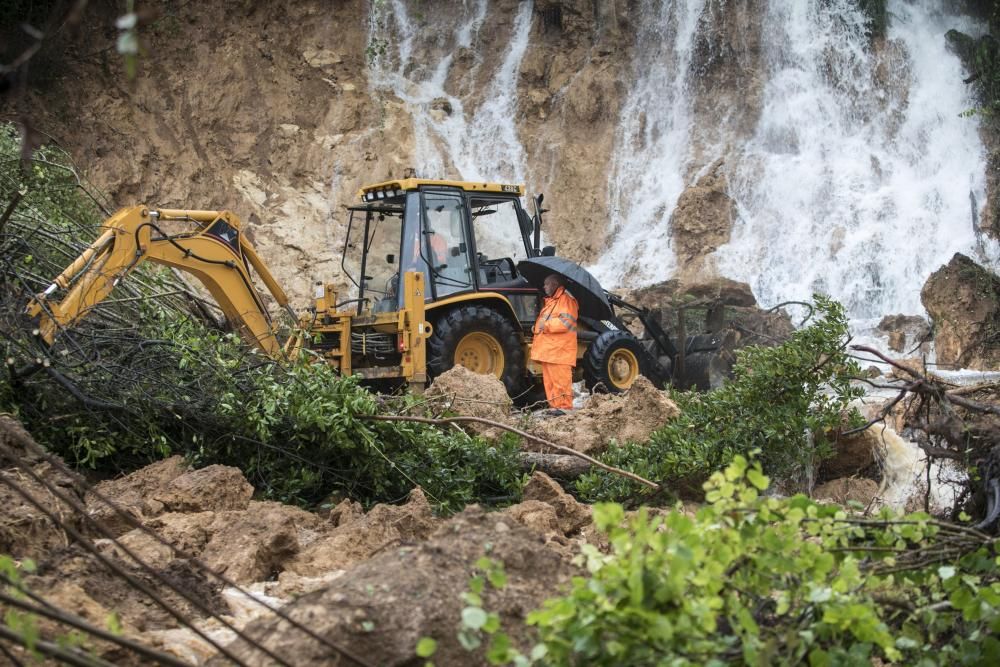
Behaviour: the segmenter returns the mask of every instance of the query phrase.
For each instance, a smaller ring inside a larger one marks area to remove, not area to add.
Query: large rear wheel
[[[589,346],[582,360],[583,374],[586,386],[589,390],[619,393],[630,388],[640,374],[648,375],[649,369],[648,355],[638,340],[629,332],[620,330],[603,332]]]
[[[432,335],[427,342],[427,368],[432,379],[458,364],[478,373],[492,375],[501,380],[512,397],[517,396],[522,389],[525,375],[525,360],[519,334],[510,320],[495,310],[481,305],[457,306],[436,319]]]

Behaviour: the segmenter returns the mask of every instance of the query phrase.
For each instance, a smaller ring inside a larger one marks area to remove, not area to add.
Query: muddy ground
[[[253,488],[236,468],[216,465],[193,471],[181,457],[172,457],[118,479],[101,482],[92,488],[45,457],[16,420],[0,415],[0,500],[6,507],[0,519],[0,552],[38,563],[35,572],[22,571],[25,584],[42,599],[103,628],[113,619],[125,635],[192,664],[226,664],[232,656],[251,664],[275,664],[268,651],[296,665],[326,665],[340,652],[342,664],[416,665],[415,645],[424,636],[437,640],[436,664],[486,664],[482,649],[469,653],[458,640],[464,593],[483,555],[503,563],[509,581],[500,591],[488,587],[483,605],[499,614],[505,630],[521,647],[531,647],[532,630],[521,622],[526,614],[560,592],[579,570],[573,559],[585,542],[608,549],[591,521],[591,512],[542,471],[532,473],[520,503],[492,513],[474,505],[449,518],[436,517],[419,487],[401,505],[376,505],[367,511],[349,499],[322,513],[255,499]],[[584,408],[563,417],[549,418],[513,411],[495,390],[500,381],[459,370],[441,377],[428,398],[440,413],[477,411],[498,422],[520,427],[567,446],[590,452],[632,438],[641,439],[678,411],[666,395],[641,382],[628,395],[593,397]],[[854,439],[830,465],[830,480],[816,487],[816,494],[836,502],[869,504],[883,490],[873,479],[845,478],[877,467],[878,447],[885,434]],[[113,664],[145,664],[129,652],[104,642],[91,646]],[[46,620],[40,625],[44,636],[64,635],[66,629]],[[281,609],[287,616],[280,619],[259,602]],[[22,489],[38,501],[36,508],[15,490]]]

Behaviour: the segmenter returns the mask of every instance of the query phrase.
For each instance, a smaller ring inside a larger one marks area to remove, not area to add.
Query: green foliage
[[[608,535],[613,551],[607,555],[587,545],[582,556],[591,577],[576,577],[569,595],[551,600],[527,619],[538,627],[547,665],[640,665],[765,664],[870,665],[874,659],[905,664],[995,664],[1000,657],[1000,570],[996,542],[985,537],[965,539],[963,529],[936,523],[923,514],[897,519],[887,513],[877,520],[852,519],[836,506],[822,506],[801,495],[786,500],[758,495],[769,484],[759,465],[737,456],[725,471],[713,474],[705,486],[708,503],[692,516],[677,509],[664,517],[650,517],[644,509],[628,519],[619,504],[596,505],[595,520]]]
[[[258,490],[270,497],[307,503],[314,503],[335,490],[366,502],[402,499],[417,484],[441,511],[456,511],[471,502],[489,502],[491,497],[518,497],[523,480],[517,464],[518,445],[512,437],[492,444],[456,430],[446,431],[424,424],[365,420],[379,411],[379,402],[352,377],[340,377],[329,365],[302,362],[288,366],[268,366],[246,372],[250,387],[238,386],[219,394],[218,413],[227,418],[231,437],[213,444],[203,443],[195,458],[200,462],[238,461]],[[403,409],[412,399],[404,399]]]
[[[766,472],[790,480],[808,470],[831,451],[823,435],[841,422],[849,402],[861,392],[850,386],[849,376],[860,374],[856,364],[844,352],[848,330],[842,306],[819,295],[814,304],[820,317],[812,324],[795,332],[787,342],[775,347],[753,347],[742,350],[735,366],[733,379],[723,387],[707,393],[675,392],[674,397],[680,408],[680,416],[655,432],[648,443],[631,443],[619,448],[612,448],[601,458],[606,463],[671,486],[683,481],[696,487],[708,474],[725,466],[734,456],[758,450]],[[618,476],[600,471],[581,477],[576,486],[581,495],[590,500],[618,500],[648,493],[647,489]]]

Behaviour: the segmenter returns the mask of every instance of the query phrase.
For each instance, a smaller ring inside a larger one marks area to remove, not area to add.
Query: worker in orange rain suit
[[[546,397],[550,407],[555,410],[572,409],[572,370],[576,363],[577,353],[577,328],[578,304],[575,298],[567,292],[561,278],[554,274],[546,277],[543,284],[546,299],[533,329],[534,337],[531,348],[531,359],[541,363]]]

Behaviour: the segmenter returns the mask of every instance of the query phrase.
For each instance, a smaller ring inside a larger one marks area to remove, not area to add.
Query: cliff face
[[[142,48],[137,75],[131,80],[116,49],[116,8],[94,2],[50,80],[17,102],[37,127],[69,150],[85,175],[118,207],[142,201],[165,207],[230,208],[247,220],[251,236],[299,308],[307,304],[313,280],[340,280],[339,257],[348,206],[362,184],[408,175],[526,182],[529,192],[546,194],[546,239],[563,255],[599,267],[602,281],[631,287],[679,274],[689,280],[717,271],[745,280],[811,253],[779,247],[792,227],[822,218],[817,238],[833,235],[828,256],[807,259],[824,263],[824,275],[871,269],[872,256],[885,252],[848,227],[925,215],[967,232],[968,198],[984,175],[950,178],[963,193],[947,193],[936,175],[927,177],[926,192],[900,196],[907,169],[921,175],[941,159],[916,157],[921,147],[893,146],[909,127],[918,139],[940,134],[933,122],[909,117],[916,55],[899,40],[864,41],[862,28],[820,3],[803,11],[765,0],[606,0],[466,0],[460,3],[442,0],[300,0],[275,6],[243,0],[196,3],[149,0],[154,20],[139,29]],[[794,287],[806,294],[764,289],[764,299],[805,298],[817,288],[849,302],[857,287],[847,280]],[[861,148],[876,142],[869,155],[834,151],[849,143],[830,133],[842,133]],[[906,272],[927,275],[941,262],[932,256]],[[915,201],[929,202],[921,213],[902,209]],[[788,212],[783,207],[793,196],[805,205]],[[805,182],[811,190],[785,187],[791,180]],[[990,205],[980,224],[991,225]],[[864,135],[857,127],[881,127]],[[843,107],[839,115],[819,111]]]

